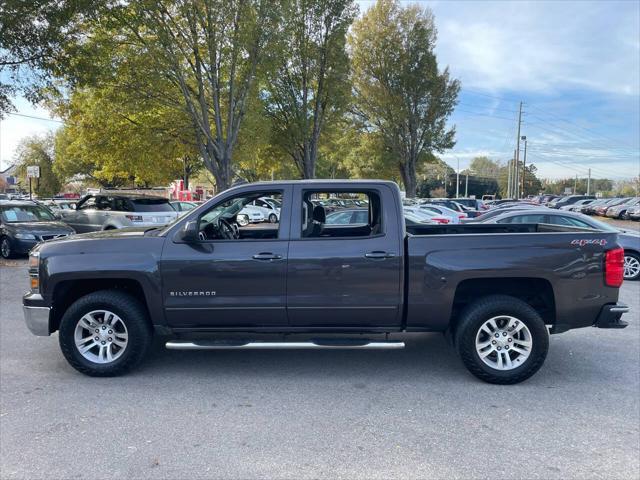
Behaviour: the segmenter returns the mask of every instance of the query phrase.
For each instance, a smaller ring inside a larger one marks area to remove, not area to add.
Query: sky
[[[554,178],[585,177],[590,167],[594,178],[624,179],[640,175],[640,2],[634,1],[459,1],[412,1],[433,10],[438,30],[437,57],[441,68],[449,67],[452,77],[459,79],[462,86],[458,107],[449,122],[456,127],[456,146],[441,157],[454,168],[466,168],[474,156],[483,155],[504,162],[511,158],[516,147],[517,110],[523,101],[522,134],[527,137],[527,163],[535,164],[541,177]],[[0,123],[0,168],[6,168],[15,158],[16,148],[22,138],[55,129],[60,123],[11,115]],[[16,99],[18,114],[50,118],[48,111],[30,105],[23,99]],[[360,11],[364,11],[373,4],[373,0],[359,0]]]

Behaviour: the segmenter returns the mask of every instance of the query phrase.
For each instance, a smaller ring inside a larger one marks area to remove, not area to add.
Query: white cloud
[[[467,2],[439,2],[433,5],[439,36],[437,48],[441,65],[449,65],[454,75],[462,80],[463,86],[496,91],[503,90],[541,92],[556,92],[565,88],[581,88],[602,92],[626,95],[640,95],[640,45],[639,4],[635,2]]]

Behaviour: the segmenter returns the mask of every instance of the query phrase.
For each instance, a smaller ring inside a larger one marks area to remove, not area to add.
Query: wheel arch
[[[532,277],[498,277],[496,278],[474,278],[464,280],[458,284],[455,292],[449,325],[454,329],[459,315],[466,306],[483,297],[494,295],[505,295],[517,298],[525,302],[538,312],[548,326],[556,323],[556,302],[553,288],[550,281],[544,278]]]
[[[151,313],[148,300],[142,285],[138,280],[130,278],[107,278],[101,279],[90,278],[86,279],[79,279],[65,280],[56,284],[53,293],[52,309],[50,320],[50,332],[58,330],[62,318],[65,312],[75,301],[84,296],[91,293],[104,290],[112,290],[125,292],[130,294],[138,300],[142,305],[146,312],[151,326]]]

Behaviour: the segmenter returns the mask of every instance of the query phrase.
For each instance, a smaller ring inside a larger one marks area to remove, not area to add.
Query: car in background
[[[188,201],[169,201],[170,205],[178,212],[186,212],[191,210],[197,207],[198,206],[196,203]]]
[[[618,199],[610,198],[600,198],[602,199],[597,199],[591,203],[583,206],[580,209],[580,213],[587,215],[594,215],[596,208],[608,204]]]
[[[596,201],[595,199],[582,199],[572,204],[566,205],[564,205],[559,208],[560,210],[573,211],[579,212],[582,208],[583,207],[592,203]]]
[[[637,206],[629,208],[627,212],[630,219],[636,221],[640,220],[640,205]]]
[[[429,225],[438,224],[434,221],[428,216],[423,216],[406,210],[404,211],[405,225],[408,226]]]
[[[104,192],[85,196],[77,204],[75,210],[60,210],[61,219],[79,233],[123,228],[128,227],[146,227],[161,226],[171,222],[177,217],[178,213],[166,198],[162,197],[116,192]]]
[[[11,258],[16,255],[26,255],[34,246],[43,241],[66,237],[76,232],[71,227],[57,220],[53,212],[48,208],[33,201],[14,201],[0,200],[0,253],[3,258]]]
[[[539,208],[546,208],[544,207],[525,204],[518,205],[510,206],[506,208],[495,208],[488,211],[477,217],[473,218],[462,219],[460,223],[481,223],[495,217],[501,215],[506,212],[527,210]]]
[[[453,200],[458,203],[464,206],[473,210],[487,210],[488,206],[481,200],[473,198],[454,198]]]
[[[442,205],[433,203],[426,203],[419,206],[420,210],[427,210],[432,211],[442,216],[449,218],[451,224],[456,224],[460,223],[461,219],[468,218],[468,214],[456,211]]]
[[[420,208],[420,207],[415,206],[413,207],[403,207],[403,211],[405,215],[409,213],[423,220],[421,223],[426,223],[425,220],[431,223],[440,224],[448,224],[452,223],[452,219],[450,217],[439,214],[433,211]]]
[[[608,203],[598,206],[594,209],[594,213],[599,216],[606,216],[606,212],[607,212],[609,208],[623,204],[630,200],[631,200],[631,196],[626,198],[620,198],[612,199],[612,201]]]
[[[579,213],[546,209],[534,209],[524,211],[508,212],[481,223],[510,224],[536,224],[540,223],[563,226],[593,229],[618,233],[618,242],[624,250],[624,280],[640,280],[640,233],[632,231],[619,229],[593,218]]]
[[[275,201],[275,199],[271,198],[262,197],[255,200],[248,204],[247,207],[251,207],[256,210],[260,212],[269,223],[278,223],[280,216],[280,207]]]
[[[261,210],[251,205],[245,205],[236,216],[236,220],[239,226],[243,227],[248,225],[251,223],[261,223],[266,221],[265,217]]]
[[[640,198],[636,197],[630,199],[627,201],[614,206],[609,207],[606,211],[605,215],[608,217],[618,219],[629,219],[628,213],[628,209],[636,206],[640,205]]]
[[[346,209],[333,212],[327,215],[325,223],[337,225],[344,224],[368,224],[369,220],[369,210],[364,208],[354,208],[352,209]]]
[[[564,206],[571,205],[575,204],[578,200],[591,199],[595,200],[595,196],[587,195],[571,195],[569,196],[563,197],[552,201],[547,204],[548,207],[558,209]]]

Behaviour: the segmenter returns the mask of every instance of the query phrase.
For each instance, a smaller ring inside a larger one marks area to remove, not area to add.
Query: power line
[[[66,122],[60,120],[36,116],[17,113],[9,112],[5,114],[12,116],[22,117],[27,118],[39,120],[53,122],[63,124]]]

